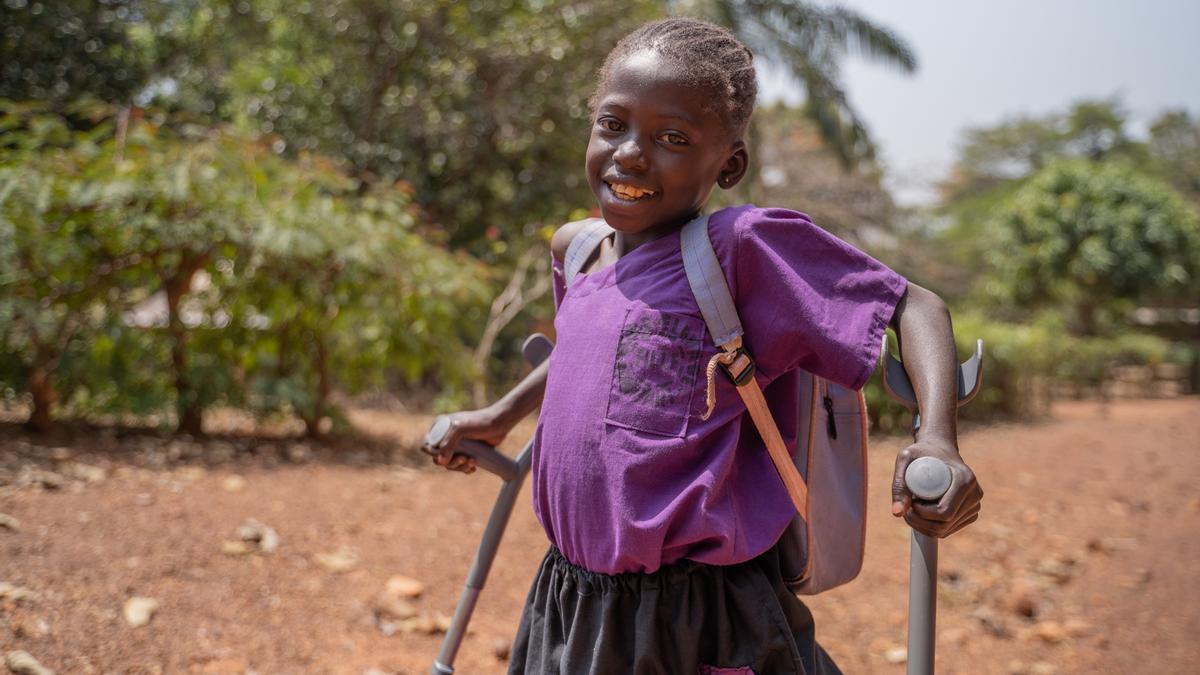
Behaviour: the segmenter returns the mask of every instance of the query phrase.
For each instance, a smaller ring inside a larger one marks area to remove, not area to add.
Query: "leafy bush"
[[[314,156],[282,159],[273,145],[226,129],[197,126],[165,115],[119,115],[102,106],[80,109],[72,120],[44,112],[34,104],[0,106],[0,216],[0,386],[31,393],[34,404],[33,426],[48,428],[50,409],[60,400],[81,411],[149,413],[174,403],[181,429],[198,432],[202,410],[219,402],[300,414],[314,434],[333,411],[327,399],[334,386],[352,391],[380,383],[387,372],[399,372],[409,380],[432,377],[463,390],[472,373],[464,366],[487,295],[487,276],[473,260],[431,244],[421,236],[405,183],[363,189],[332,163]]]
[[[984,340],[983,385],[977,397],[959,412],[964,419],[991,419],[1004,418],[1033,419],[1047,414],[1055,389],[1064,385],[1079,392],[1099,390],[1110,377],[1113,366],[1134,365],[1153,365],[1166,362],[1186,364],[1190,354],[1173,347],[1168,341],[1151,335],[1128,333],[1099,337],[1080,337],[1069,334],[1061,318],[1049,313],[1042,314],[1025,324],[1000,322],[976,313],[959,313],[954,316],[955,332],[960,361],[974,353],[976,339]],[[889,398],[882,386],[881,373],[877,372],[867,384],[866,393],[873,428],[886,432],[907,432],[911,417],[907,409]]]

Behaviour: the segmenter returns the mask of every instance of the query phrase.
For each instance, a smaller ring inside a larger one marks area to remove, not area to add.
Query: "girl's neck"
[[[617,258],[622,257],[643,245],[677,231],[700,214],[697,212],[677,220],[664,223],[633,233],[616,231],[613,248]]]

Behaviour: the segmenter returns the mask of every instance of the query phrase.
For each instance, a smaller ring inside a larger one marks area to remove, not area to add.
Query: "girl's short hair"
[[[739,137],[743,133],[754,109],[757,92],[757,84],[752,52],[728,30],[705,20],[686,17],[676,17],[648,23],[622,38],[606,58],[599,71],[597,87],[589,102],[593,111],[614,65],[629,55],[650,50],[673,62],[690,83],[707,89],[715,93],[714,102],[732,132]]]

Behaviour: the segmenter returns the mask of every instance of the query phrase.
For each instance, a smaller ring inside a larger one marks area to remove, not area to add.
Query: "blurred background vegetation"
[[[1145,392],[1196,390],[1200,355],[1200,121],[1181,111],[1162,111],[1144,138],[1132,138],[1120,100],[1081,101],[1051,116],[1018,119],[968,132],[937,206],[899,209],[882,185],[873,140],[843,90],[838,65],[850,53],[911,71],[919,66],[904,38],[848,9],[784,0],[604,3],[573,0],[445,1],[3,0],[0,34],[0,400],[43,432],[62,419],[114,419],[202,433],[205,412],[223,405],[301,420],[308,435],[321,435],[343,423],[339,405],[369,391],[440,408],[486,402],[522,373],[516,347],[529,331],[550,327],[546,240],[554,228],[593,207],[581,170],[595,69],[618,38],[642,22],[671,13],[701,14],[732,28],[762,57],[788,72],[808,96],[805,105],[760,107],[750,135],[755,166],[751,179],[722,199],[794,207],[949,299],[965,355],[976,336],[988,343],[987,387],[970,415],[1039,416],[1054,396],[1107,394],[1134,368]],[[874,422],[886,431],[908,424],[874,381],[868,386]]]

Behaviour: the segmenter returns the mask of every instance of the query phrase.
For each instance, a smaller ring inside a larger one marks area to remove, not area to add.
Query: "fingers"
[[[447,469],[459,471],[466,473],[473,473],[477,468],[476,460],[465,455],[461,454],[453,454],[445,465]]]
[[[928,536],[943,538],[951,535],[977,520],[981,510],[981,505],[978,501],[948,519],[934,519],[941,518],[941,514],[934,514],[935,518],[925,518],[915,509],[906,514],[905,521],[914,529]]]
[[[913,458],[911,452],[906,449],[897,454],[894,475],[891,488],[892,498],[892,514],[897,517],[907,514],[913,506],[912,496],[908,489],[904,478],[906,470]]]
[[[434,443],[430,443],[427,438],[421,445],[421,451],[429,455],[435,464],[444,468],[471,474],[475,469],[475,459],[454,452],[461,434],[461,425],[458,420],[451,418],[449,427],[443,435]]]

